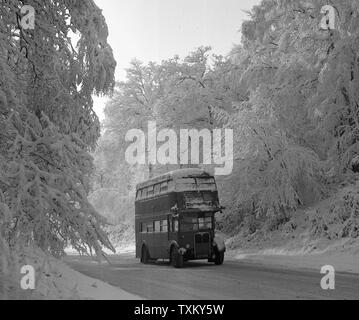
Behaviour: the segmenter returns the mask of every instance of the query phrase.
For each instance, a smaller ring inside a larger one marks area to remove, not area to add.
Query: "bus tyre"
[[[141,263],[146,264],[150,263],[149,262],[149,253],[147,248],[144,244],[142,247],[141,254]]]
[[[220,251],[216,250],[215,253],[215,261],[214,259],[215,265],[222,265],[224,261],[224,251]]]
[[[184,260],[182,255],[177,252],[179,251],[175,248],[172,248],[171,253],[171,265],[176,268],[182,268],[184,263]]]

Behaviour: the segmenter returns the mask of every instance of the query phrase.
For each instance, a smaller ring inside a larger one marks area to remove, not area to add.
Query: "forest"
[[[210,47],[200,47],[183,58],[176,56],[160,63],[145,64],[135,59],[127,71],[127,80],[116,84],[114,95],[106,107],[102,134],[94,154],[96,169],[91,200],[95,207],[118,226],[110,229],[121,239],[123,228],[128,232],[133,224],[133,200],[135,184],[148,177],[182,167],[181,165],[151,165],[133,166],[128,164],[123,156],[129,144],[124,139],[128,130],[136,128],[146,131],[148,121],[156,121],[158,127],[171,129],[177,131],[186,128],[204,129],[229,128],[234,130],[234,167],[231,175],[217,177],[221,199],[227,209],[218,220],[218,227],[226,233],[232,235],[244,230],[251,234],[261,228],[275,229],[290,220],[291,213],[299,208],[312,205],[331,195],[342,182],[355,180],[359,162],[358,135],[358,43],[358,3],[354,1],[333,1],[337,13],[335,30],[320,29],[322,1],[264,1],[258,6],[254,7],[240,29],[242,33],[242,42],[234,47],[225,57],[214,54]],[[343,234],[358,237],[358,211],[353,216],[349,213],[348,220],[344,219],[346,230]],[[210,170],[211,166],[201,165]]]
[[[108,39],[108,29],[104,16],[93,0],[66,0],[42,1],[0,0],[0,272],[11,274],[13,265],[20,264],[27,247],[35,247],[57,258],[61,258],[69,246],[81,253],[104,257],[106,250],[113,251],[119,246],[133,242],[134,200],[135,184],[148,178],[184,166],[180,165],[130,165],[124,157],[129,144],[125,138],[128,131],[134,129],[147,130],[148,121],[156,121],[158,128],[167,128],[178,132],[184,129],[233,129],[233,170],[230,175],[217,177],[221,203],[227,208],[217,219],[217,229],[228,237],[245,239],[261,232],[265,237],[291,223],[293,214],[340,193],[340,199],[328,210],[320,210],[311,226],[311,237],[359,238],[359,195],[356,187],[344,193],[340,189],[357,183],[359,168],[359,2],[355,0],[333,0],[329,2],[335,9],[335,28],[322,29],[320,25],[323,15],[320,10],[328,2],[323,0],[264,0],[249,12],[247,21],[238,26],[242,39],[226,56],[218,55],[204,44],[184,57],[175,56],[161,62],[143,63],[136,59],[132,61],[124,81],[115,81],[116,62]],[[36,9],[35,30],[23,29],[20,8],[26,3]],[[93,96],[110,96],[102,124],[93,108]],[[204,164],[203,168],[212,170],[214,165]]]

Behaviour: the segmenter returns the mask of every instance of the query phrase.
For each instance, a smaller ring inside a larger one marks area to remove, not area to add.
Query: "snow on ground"
[[[122,254],[135,253],[135,244],[126,244],[128,245],[124,245],[118,248],[116,248],[116,253],[118,254]]]
[[[281,265],[302,268],[314,268],[320,270],[323,265],[332,265],[338,271],[359,273],[359,239],[358,235],[359,211],[359,182],[345,186],[333,192],[332,196],[310,207],[300,209],[293,213],[287,223],[280,225],[274,230],[259,229],[251,234],[241,232],[231,237],[226,239],[227,256],[236,259],[248,259],[260,263]]]
[[[134,253],[135,251],[135,244],[131,243],[125,243],[127,244],[123,244],[115,246],[115,253],[105,248],[103,251],[108,255],[119,254]],[[67,255],[78,255],[78,252],[74,249],[72,247],[68,247],[65,251]]]
[[[332,240],[320,238],[312,238],[305,232],[294,236],[292,233],[286,234],[280,232],[265,236],[261,235],[247,240],[239,237],[229,238],[226,243],[227,249],[227,257],[235,259],[244,259],[263,264],[281,265],[290,267],[303,268],[308,268],[320,270],[322,266],[331,265],[338,271],[344,272],[359,273],[359,239],[345,238],[337,240]]]
[[[107,300],[136,300],[143,299],[138,296],[129,293],[119,288],[112,286],[101,281],[96,279],[91,278],[71,269],[66,265],[62,263],[58,263],[56,266],[58,274],[62,274],[63,280],[59,282],[62,287],[62,294],[65,293],[65,296],[68,296],[75,292],[76,297],[80,299]]]
[[[227,257],[229,258],[242,260],[243,259],[262,264],[278,265],[299,268],[308,268],[320,270],[324,265],[330,265],[334,267],[336,271],[343,272],[359,273],[359,239],[344,238],[339,240],[333,241],[326,239],[312,239],[303,234],[302,237],[296,237],[289,240],[283,237],[280,245],[277,241],[281,240],[274,237],[266,241],[257,239],[245,244],[241,240],[241,243],[233,244],[233,238],[228,240],[230,249],[227,252]]]
[[[64,263],[52,257],[44,255],[40,250],[31,249],[26,252],[25,263],[34,267],[36,272],[36,289],[32,291],[22,291],[17,280],[8,281],[6,277],[6,282],[0,278],[0,284],[9,282],[5,288],[7,292],[4,294],[4,298],[11,299],[35,299],[54,300],[63,299],[67,300],[71,299],[90,300],[141,300],[141,297],[131,294],[117,287],[112,286],[101,281],[84,275],[72,269]]]
[[[289,251],[282,248],[276,248],[272,249],[267,249],[258,251],[240,250],[232,250],[227,252],[227,257],[238,260],[244,260],[266,265],[277,265],[292,268],[304,268],[315,269],[319,272],[324,265],[332,265],[337,272],[342,272],[359,273],[359,254],[353,254],[337,251],[339,252],[334,251],[310,253],[305,253],[302,251]]]

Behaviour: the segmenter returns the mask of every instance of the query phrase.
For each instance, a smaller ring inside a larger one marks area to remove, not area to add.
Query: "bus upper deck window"
[[[214,178],[210,177],[208,178],[197,178],[197,183],[200,189],[201,188],[205,188],[212,189],[210,190],[216,189],[215,181]]]
[[[180,184],[196,184],[196,182],[194,178],[181,178],[177,180],[177,183]]]
[[[214,184],[215,182],[214,178],[210,177],[211,178],[197,178],[198,183],[203,184],[201,183],[210,184]]]
[[[143,188],[145,189],[142,189],[141,198],[143,199],[147,197],[147,188]]]
[[[162,184],[161,182],[160,189],[160,193],[166,192],[168,189],[168,182],[163,182]]]
[[[188,187],[196,186],[196,182],[194,178],[181,178],[177,180],[177,184],[180,185],[182,185]]]
[[[148,186],[148,193],[147,194],[149,197],[154,195],[154,186],[150,186],[149,188]]]
[[[160,194],[160,184],[156,184],[154,187],[154,195],[156,195]]]
[[[178,178],[176,182],[176,187],[177,191],[182,191],[195,190],[197,189],[196,182],[194,178]]]

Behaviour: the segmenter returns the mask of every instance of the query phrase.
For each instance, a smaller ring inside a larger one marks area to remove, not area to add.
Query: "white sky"
[[[132,59],[136,58],[146,63],[150,61],[160,62],[177,54],[183,57],[200,46],[211,46],[214,53],[223,55],[227,54],[235,43],[239,43],[240,39],[239,31],[242,21],[248,17],[242,10],[249,10],[261,0],[95,0],[96,4],[102,9],[108,25],[110,34],[108,41],[114,50],[114,55],[117,62],[116,80],[125,80],[125,70]],[[107,98],[95,98],[95,110],[102,121],[104,116],[103,111]]]

